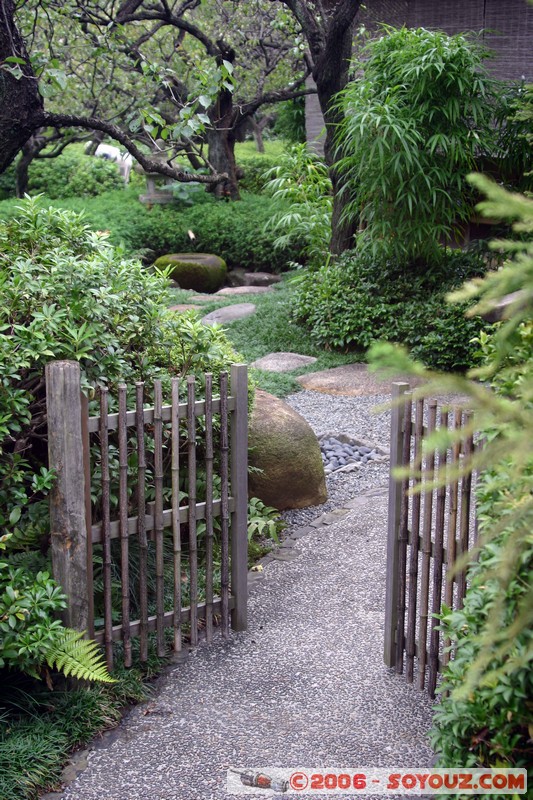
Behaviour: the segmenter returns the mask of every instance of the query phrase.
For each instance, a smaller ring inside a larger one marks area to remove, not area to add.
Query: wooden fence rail
[[[170,404],[164,405],[162,383],[157,379],[150,388],[140,382],[135,385],[135,410],[127,410],[127,387],[120,384],[116,398],[110,398],[107,388],[101,388],[99,415],[89,417],[87,400],[81,392],[79,364],[65,361],[48,363],[46,370],[49,461],[57,476],[50,503],[53,573],[69,599],[63,622],[84,631],[104,645],[107,665],[113,667],[113,642],[122,640],[126,667],[132,664],[132,637],[139,636],[139,660],[147,661],[149,632],[155,631],[157,654],[166,652],[165,628],[172,628],[172,648],[181,651],[185,624],[191,645],[197,644],[200,619],[205,625],[207,641],[213,638],[213,619],[220,617],[223,636],[228,634],[230,623],[234,630],[246,630],[247,621],[247,422],[248,386],[246,365],[233,365],[230,383],[226,372],[220,374],[220,396],[213,397],[213,376],[205,374],[205,399],[196,400],[194,376],[186,379],[186,401],[180,402],[180,379],[172,378]],[[199,469],[199,448],[206,468]],[[148,390],[152,398],[150,408],[145,407]],[[97,590],[97,620],[93,583]],[[119,410],[110,413],[111,401]]]
[[[391,467],[389,489],[386,600],[384,655],[385,664],[400,673],[404,671],[408,682],[413,683],[416,672],[418,686],[434,697],[438,673],[449,658],[447,643],[441,641],[436,615],[440,614],[443,602],[450,608],[461,608],[466,590],[466,574],[464,569],[458,572],[454,570],[457,559],[472,547],[476,534],[471,470],[457,469],[470,462],[474,449],[471,412],[458,407],[449,410],[434,399],[417,399],[413,404],[407,383],[394,383],[393,388],[393,406],[391,426]],[[425,440],[439,429],[448,429],[452,420],[456,438],[450,450],[441,454],[424,446]],[[399,478],[393,474],[397,467],[409,467],[412,475]]]

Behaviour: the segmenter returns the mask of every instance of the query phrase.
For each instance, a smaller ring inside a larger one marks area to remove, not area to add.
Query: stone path
[[[226,768],[306,767],[429,767],[432,757],[425,737],[430,723],[430,699],[382,666],[385,543],[387,488],[379,487],[316,519],[309,527],[294,529],[282,548],[265,561],[262,572],[251,573],[250,630],[196,649],[185,661],[159,681],[157,692],[149,703],[134,708],[116,730],[79,757],[81,766],[88,765],[63,793],[46,796],[72,800],[230,800],[225,788]],[[253,798],[271,797],[271,792],[248,790]]]
[[[249,316],[255,312],[256,308],[255,304],[251,303],[240,303],[221,307],[205,315],[201,320],[205,325],[218,324],[225,324]]]
[[[251,363],[252,367],[266,371],[277,372],[286,372],[304,367],[317,361],[315,357],[292,353],[280,352],[271,353]]]

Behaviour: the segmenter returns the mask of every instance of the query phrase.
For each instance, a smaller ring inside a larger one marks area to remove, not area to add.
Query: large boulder
[[[173,267],[170,276],[182,289],[191,289],[198,292],[212,293],[217,291],[224,284],[227,272],[227,266],[223,259],[215,255],[203,253],[179,253],[164,255],[157,259],[155,263],[156,267],[160,268]]]
[[[305,419],[296,412],[285,402],[263,391],[258,389],[249,427],[250,466],[261,469],[261,473],[252,471],[249,477],[249,495],[258,497],[266,504],[280,509],[301,508],[324,503],[327,498],[324,470],[319,443],[312,429]]]

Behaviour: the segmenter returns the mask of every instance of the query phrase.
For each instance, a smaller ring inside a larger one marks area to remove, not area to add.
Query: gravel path
[[[382,657],[387,489],[387,464],[373,464],[357,472],[329,476],[330,499],[324,506],[284,513],[291,537],[260,573],[254,573],[249,609],[250,630],[193,651],[186,661],[160,680],[158,692],[149,703],[132,709],[120,727],[88,753],[88,765],[58,798],[69,800],[221,800],[232,797],[225,790],[226,768],[283,767],[429,767],[432,755],[426,740],[431,716],[429,699],[383,666]],[[387,444],[389,414],[373,415],[369,409],[386,397],[339,398],[303,391],[289,398],[290,404],[310,421],[317,433],[344,432]],[[327,524],[305,527],[328,510]],[[250,790],[249,797],[270,797],[272,792]]]

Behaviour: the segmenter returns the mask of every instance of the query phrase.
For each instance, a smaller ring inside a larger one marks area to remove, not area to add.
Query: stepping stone
[[[248,272],[243,275],[244,285],[247,286],[269,286],[282,280],[281,276],[265,272]]]
[[[213,300],[213,295],[211,294],[199,294],[191,296],[190,300],[194,302],[194,303],[205,302],[212,302]]]
[[[199,311],[198,306],[190,304],[180,304],[169,307],[167,310],[181,313],[191,310]]]
[[[279,352],[269,354],[253,362],[251,366],[265,371],[278,372],[286,372],[300,368],[318,361],[315,357],[306,356],[294,353]]]
[[[201,321],[207,325],[228,323],[254,314],[256,310],[256,306],[251,303],[243,303],[239,304],[229,305],[215,310],[204,316]]]
[[[399,375],[392,377],[382,374],[369,372],[367,364],[356,363],[298,376],[297,380],[304,389],[335,395],[348,396],[368,396],[376,394],[390,394],[392,380],[408,380],[412,386],[420,384],[420,380]]]
[[[251,294],[260,294],[273,291],[271,286],[240,286],[238,287],[225,287],[216,292],[214,296],[235,296]]]

